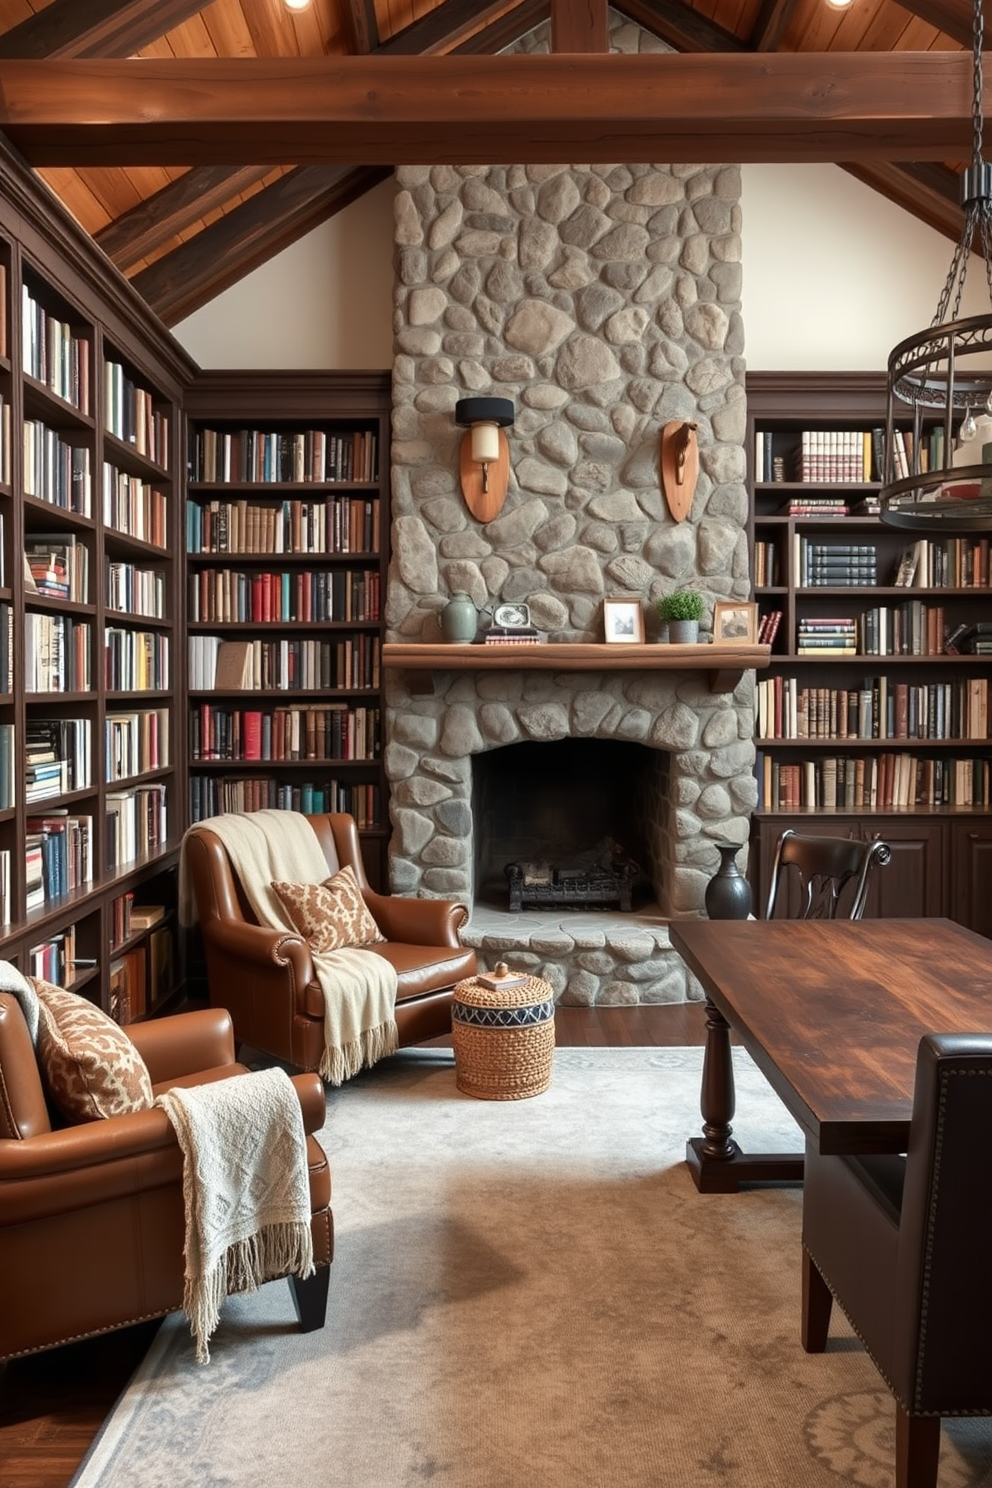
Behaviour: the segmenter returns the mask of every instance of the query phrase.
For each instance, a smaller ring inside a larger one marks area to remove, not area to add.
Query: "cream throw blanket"
[[[367,950],[353,948],[311,954],[324,997],[324,1050],[319,1071],[324,1080],[335,1086],[399,1048],[394,1013],[397,979],[395,968],[383,957]],[[268,809],[250,813],[229,813],[205,819],[188,830],[187,838],[200,829],[209,829],[221,839],[260,924],[296,935],[300,933],[272,886],[273,882],[322,883],[330,873],[316,834],[304,814]],[[193,923],[188,881],[180,860],[180,904],[184,924]]]
[[[306,1139],[298,1096],[286,1072],[274,1067],[191,1088],[174,1087],[156,1098],[174,1127],[183,1155],[183,1184],[185,1211],[185,1273],[183,1305],[196,1343],[197,1362],[209,1360],[209,1340],[219,1323],[221,1303],[228,1294],[252,1291],[270,1278],[292,1274],[304,1279],[314,1271]]]

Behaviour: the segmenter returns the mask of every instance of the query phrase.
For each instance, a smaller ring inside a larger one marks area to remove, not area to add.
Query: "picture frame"
[[[717,601],[714,606],[713,617],[713,643],[724,644],[756,644],[758,629],[758,604],[754,602],[738,601]]]
[[[641,603],[639,599],[616,596],[603,598],[604,639],[606,643],[627,644],[643,644],[645,638],[644,615]]]

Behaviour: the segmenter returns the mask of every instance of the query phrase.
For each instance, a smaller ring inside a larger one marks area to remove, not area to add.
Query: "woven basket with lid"
[[[554,1020],[555,1001],[550,983],[532,975],[523,983],[512,987],[488,989],[473,978],[457,983],[453,992],[452,1025],[457,1089],[480,1099],[503,1100],[522,1099],[539,1094],[550,1086],[555,1039]]]

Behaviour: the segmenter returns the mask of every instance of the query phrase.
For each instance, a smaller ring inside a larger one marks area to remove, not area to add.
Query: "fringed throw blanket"
[[[399,1048],[394,1015],[397,975],[391,963],[373,952],[357,948],[311,953],[317,978],[323,990],[325,1046],[320,1067],[321,1078],[335,1086]],[[304,814],[280,810],[263,810],[250,813],[230,813],[206,819],[188,830],[187,839],[198,830],[209,829],[222,841],[260,924],[296,935],[300,933],[272,886],[274,882],[323,883],[330,872],[316,834]],[[180,901],[183,923],[193,923],[191,898],[181,858],[180,869]]]
[[[306,1139],[298,1096],[286,1072],[275,1067],[192,1088],[175,1087],[157,1097],[176,1132],[183,1155],[183,1184],[185,1211],[185,1260],[184,1307],[195,1342],[198,1363],[209,1361],[209,1340],[218,1325],[222,1300],[231,1293],[251,1291],[273,1277],[292,1274],[304,1279],[314,1271]]]

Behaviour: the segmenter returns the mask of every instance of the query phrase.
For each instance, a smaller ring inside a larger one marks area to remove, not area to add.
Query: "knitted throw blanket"
[[[311,954],[324,997],[324,1049],[320,1066],[321,1078],[335,1086],[399,1048],[394,1014],[397,974],[391,962],[369,950],[351,948]],[[260,924],[296,935],[300,933],[272,886],[274,881],[321,884],[330,873],[315,832],[304,814],[271,809],[248,813],[231,813],[208,818],[188,829],[183,845],[197,830],[208,829],[221,839]],[[180,905],[183,924],[194,923],[183,853],[180,864]]]
[[[221,1302],[228,1294],[251,1291],[273,1277],[293,1274],[303,1279],[314,1272],[306,1140],[298,1097],[287,1074],[278,1067],[191,1088],[174,1087],[156,1098],[175,1130],[183,1155],[183,1186],[185,1210],[185,1254],[184,1307],[196,1345],[197,1362],[208,1362],[209,1340],[219,1323]]]

